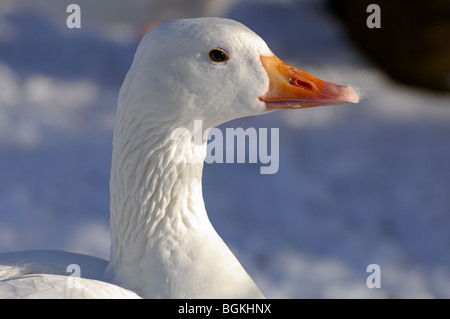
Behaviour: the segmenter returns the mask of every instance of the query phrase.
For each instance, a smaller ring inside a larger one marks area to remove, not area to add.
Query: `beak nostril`
[[[289,81],[289,83],[297,87],[300,87],[309,90],[317,90],[316,86],[312,83],[308,81],[304,81],[297,78],[290,78]]]

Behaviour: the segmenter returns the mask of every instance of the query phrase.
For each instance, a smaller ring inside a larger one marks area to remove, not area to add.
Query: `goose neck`
[[[131,130],[121,131],[120,126],[116,129],[113,145],[113,154],[110,189],[111,193],[111,253],[109,271],[114,273],[115,281],[124,282],[130,277],[137,279],[135,272],[139,266],[146,268],[156,260],[163,262],[165,258],[155,257],[162,251],[173,251],[183,245],[183,240],[191,235],[213,230],[206,213],[202,193],[202,177],[203,161],[206,155],[206,142],[196,140],[192,130],[162,130],[158,127],[143,129],[144,125],[137,125],[132,135],[128,134]],[[152,262],[147,260],[152,254],[155,258]],[[140,284],[136,282],[129,285],[134,286]]]

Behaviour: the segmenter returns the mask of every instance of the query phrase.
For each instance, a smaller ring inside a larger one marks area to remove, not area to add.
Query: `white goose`
[[[112,297],[177,298],[258,298],[264,296],[210,223],[205,208],[202,193],[202,178],[203,160],[206,155],[206,143],[193,143],[194,120],[202,120],[203,130],[236,118],[261,114],[274,110],[358,102],[358,96],[352,88],[322,81],[284,63],[275,56],[260,37],[239,22],[221,18],[201,18],[173,21],[158,27],[145,36],[138,47],[133,63],[125,79],[119,95],[117,121],[114,135],[111,180],[111,253],[109,262],[93,257],[59,251],[34,251],[0,254],[0,297],[75,297],[107,298]],[[82,278],[78,285],[67,286],[67,268],[69,264],[79,265]],[[187,128],[191,134],[174,139],[171,133],[179,127]]]

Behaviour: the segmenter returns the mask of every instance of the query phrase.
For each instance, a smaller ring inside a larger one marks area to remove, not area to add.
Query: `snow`
[[[350,84],[361,92],[363,99],[359,104],[287,111],[233,121],[220,127],[280,128],[280,168],[275,175],[259,175],[260,164],[205,164],[204,179],[205,202],[213,224],[266,295],[275,298],[450,298],[450,96],[404,86],[393,82],[359,55],[343,34],[339,23],[326,12],[318,1],[265,1],[261,2],[235,1],[229,6],[213,13],[244,22],[264,38],[277,56],[309,73],[329,81]],[[2,1],[0,8],[0,252],[30,249],[60,249],[109,258],[109,177],[112,138],[118,90],[134,54],[142,21],[142,1],[134,0],[139,23],[132,19],[133,5],[121,16],[107,8],[82,20],[82,29],[70,30],[65,27],[66,12],[49,0],[39,8],[22,1]],[[381,268],[381,288],[368,288],[366,267],[377,263]],[[164,8],[164,19],[177,17],[179,8],[174,5],[172,15]],[[148,22],[159,20],[153,11]],[[80,2],[81,10],[90,11]]]

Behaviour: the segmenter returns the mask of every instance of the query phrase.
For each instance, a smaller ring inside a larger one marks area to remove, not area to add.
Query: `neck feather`
[[[121,276],[121,269],[131,267],[145,257],[146,251],[151,246],[170,237],[179,237],[184,233],[212,227],[207,216],[202,195],[202,175],[203,163],[206,152],[206,142],[194,143],[191,134],[176,139],[172,138],[170,129],[165,130],[160,127],[138,124],[134,126],[129,123],[118,123],[114,136],[112,165],[110,189],[111,195],[111,256],[110,267],[114,268],[115,273]]]

